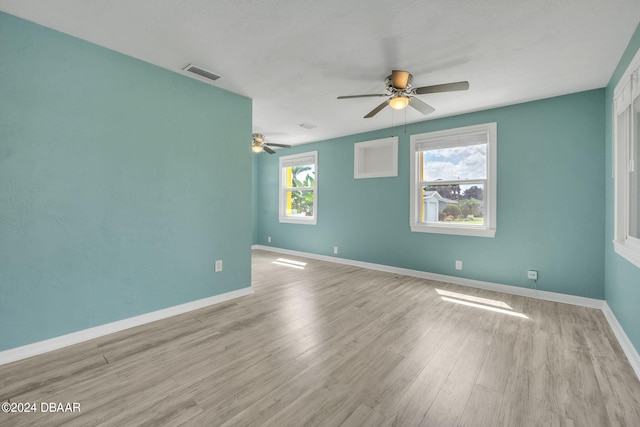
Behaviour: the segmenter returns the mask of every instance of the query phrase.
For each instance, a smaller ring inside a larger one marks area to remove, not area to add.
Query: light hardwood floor
[[[292,426],[315,425],[338,426],[640,426],[640,384],[600,310],[532,299],[255,250],[253,256],[253,285],[255,294],[0,367],[1,402],[80,402],[80,414],[0,414],[0,425],[113,425]],[[307,263],[302,270],[272,263],[279,257]]]

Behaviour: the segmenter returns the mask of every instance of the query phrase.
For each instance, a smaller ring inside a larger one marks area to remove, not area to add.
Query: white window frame
[[[637,140],[635,132],[639,125],[634,123],[634,117],[638,116],[639,111],[634,111],[633,105],[636,98],[640,97],[640,50],[639,50],[614,89],[612,110],[613,148],[614,205],[614,238],[613,243],[614,251],[640,269],[640,239],[630,235],[629,228],[631,206],[629,189],[631,184],[630,173],[640,166],[634,164],[634,149],[640,149],[640,147],[634,147]],[[627,119],[621,126],[618,120],[620,116]]]
[[[497,122],[483,124],[414,135],[410,136],[410,177],[411,181],[410,190],[410,227],[412,232],[422,232],[494,238],[496,231],[497,169]],[[421,177],[419,176],[420,166],[420,150],[416,147],[432,144],[436,147],[441,140],[451,140],[459,136],[469,135],[471,133],[475,134],[482,133],[486,135],[488,144],[487,153],[487,176],[483,194],[484,214],[484,225],[472,225],[441,223],[426,223],[420,221],[420,205],[423,201]]]
[[[317,223],[318,197],[318,151],[313,151],[294,155],[282,156],[279,159],[279,222],[284,223],[288,223],[314,225]],[[298,217],[286,216],[286,193],[292,190],[312,190],[314,193],[313,211],[312,216]],[[285,171],[287,167],[299,165],[307,165],[310,164],[315,164],[315,181],[313,186],[309,187],[285,187],[286,181]]]

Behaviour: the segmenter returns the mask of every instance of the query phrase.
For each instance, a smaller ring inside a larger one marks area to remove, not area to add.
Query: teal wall
[[[640,47],[640,24],[625,51],[606,89],[606,145],[605,149],[606,157],[605,163],[606,167],[606,232],[604,244],[605,250],[605,298],[609,306],[623,328],[636,349],[640,352],[640,269],[635,266],[614,252],[612,243],[614,236],[614,182],[612,176],[612,112],[613,90]]]
[[[259,163],[258,244],[332,256],[333,245],[339,247],[339,257],[355,260],[529,288],[535,285],[525,277],[528,269],[539,270],[538,288],[542,290],[600,299],[604,297],[604,187],[604,89],[580,93],[463,115],[439,119],[388,129],[297,146],[271,156],[262,154]],[[498,168],[497,231],[495,239],[409,232],[409,135],[419,133],[497,121],[498,137]],[[318,150],[319,161],[318,182],[319,209],[317,225],[279,224],[278,219],[278,156]],[[353,175],[354,143],[391,136],[399,135],[399,177],[354,180]],[[455,260],[463,260],[463,271],[455,271]],[[267,244],[267,236],[272,236],[272,242]]]
[[[0,351],[129,317],[250,286],[251,202],[251,153],[248,148],[251,132],[251,100],[0,12]],[[224,260],[224,272],[213,274],[214,259]]]
[[[258,205],[258,193],[259,189],[258,185],[259,169],[259,159],[258,155],[254,154],[252,156],[252,199],[252,210],[251,208],[252,216],[252,245],[258,244],[258,217],[257,213]]]

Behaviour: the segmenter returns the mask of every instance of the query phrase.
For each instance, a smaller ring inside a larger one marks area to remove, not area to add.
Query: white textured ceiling
[[[602,87],[606,85],[640,19],[640,0],[395,0],[324,0],[320,1],[246,0],[0,0],[0,10],[177,72],[191,62],[223,76],[215,85],[253,99],[253,131],[265,134],[268,142],[297,144],[387,127],[399,123],[419,121]],[[387,108],[370,120],[362,117],[382,101],[376,98],[337,100],[337,95],[384,93],[384,79],[394,68],[412,72],[414,87],[463,80],[470,81],[470,91],[419,96],[437,110],[426,118],[412,108],[397,112]],[[297,126],[304,122],[318,126],[310,130]]]

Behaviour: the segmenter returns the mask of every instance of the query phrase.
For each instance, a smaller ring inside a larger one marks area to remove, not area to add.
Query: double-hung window
[[[640,176],[639,170],[640,166],[640,51],[639,51],[614,90],[613,111],[614,115],[613,120],[614,135],[613,139],[614,153],[614,178],[615,186],[614,206],[615,211],[614,230],[614,251],[638,267],[640,267]]]
[[[315,151],[301,154],[280,157],[279,162],[280,179],[279,212],[279,222],[305,224],[317,224],[317,214],[318,196],[317,187],[318,153]]]
[[[411,177],[410,224],[412,232],[422,232],[489,237],[495,237],[496,225],[496,122],[479,125],[421,134],[411,136]]]

